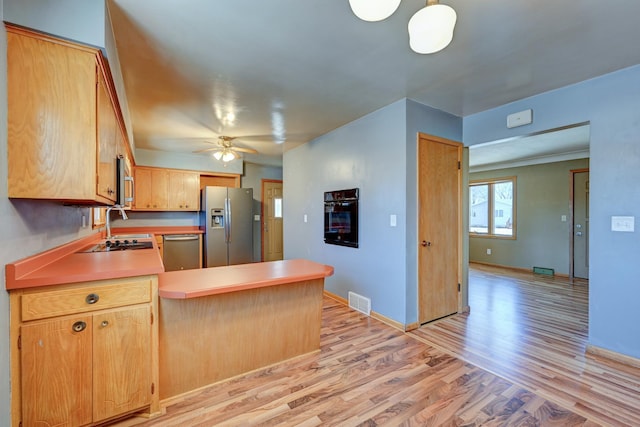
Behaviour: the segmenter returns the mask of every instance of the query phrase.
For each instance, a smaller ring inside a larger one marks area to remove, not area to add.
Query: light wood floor
[[[453,316],[423,327],[411,334],[428,343],[522,386],[544,398],[602,425],[619,425],[640,426],[640,370],[585,356],[588,336],[588,283],[569,284],[567,278],[555,278],[472,264],[470,274],[470,314]]]
[[[206,388],[168,406],[166,415],[140,424],[147,426],[212,426],[216,425],[349,426],[481,426],[572,426],[619,425],[640,426],[640,375],[632,369],[611,366],[584,357],[587,328],[587,285],[570,285],[561,280],[511,272],[505,277],[500,270],[473,266],[470,275],[470,314],[451,316],[407,334],[352,311],[338,302],[325,298],[320,352],[293,360]]]

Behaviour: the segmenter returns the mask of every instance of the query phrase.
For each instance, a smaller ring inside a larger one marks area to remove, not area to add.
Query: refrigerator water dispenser
[[[224,228],[224,210],[222,209],[212,209],[211,212],[211,228]]]

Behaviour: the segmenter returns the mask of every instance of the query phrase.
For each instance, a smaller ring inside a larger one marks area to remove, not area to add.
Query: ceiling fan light
[[[440,4],[433,4],[425,7],[414,14],[408,24],[408,28],[410,39],[410,45],[411,49],[420,54],[428,54],[437,52],[448,46],[452,40],[457,17],[455,10],[449,6]]]
[[[222,161],[225,162],[229,162],[235,159],[236,159],[236,155],[233,151],[229,150],[225,150],[225,152],[222,156]]]
[[[353,12],[357,17],[365,21],[374,22],[384,20],[393,14],[399,6],[401,0],[349,0],[350,5]]]
[[[220,160],[222,158],[223,154],[223,152],[221,151],[217,151],[213,153],[213,157],[217,160]]]

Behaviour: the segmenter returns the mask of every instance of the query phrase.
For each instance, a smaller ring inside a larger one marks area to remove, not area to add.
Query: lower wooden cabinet
[[[158,329],[153,315],[157,310],[157,279],[152,275],[138,278],[121,279],[16,291],[11,291],[11,336],[17,336],[16,345],[12,350],[12,423],[17,426],[52,425],[79,426],[92,425],[127,414],[142,411],[153,413],[160,409],[156,385],[158,381],[157,343]]]

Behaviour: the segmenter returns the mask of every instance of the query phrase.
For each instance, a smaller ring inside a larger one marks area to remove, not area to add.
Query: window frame
[[[471,223],[469,222],[468,232],[470,237],[489,238],[493,239],[516,240],[517,230],[517,176],[510,176],[506,177],[494,178],[486,179],[470,180],[468,184],[470,195],[472,186],[488,185],[487,221],[488,229],[487,233],[471,231]],[[494,217],[495,211],[495,185],[505,182],[511,182],[512,186],[512,206],[511,225],[512,235],[496,234],[495,231]],[[469,220],[470,222],[473,214],[470,198],[469,199]]]

